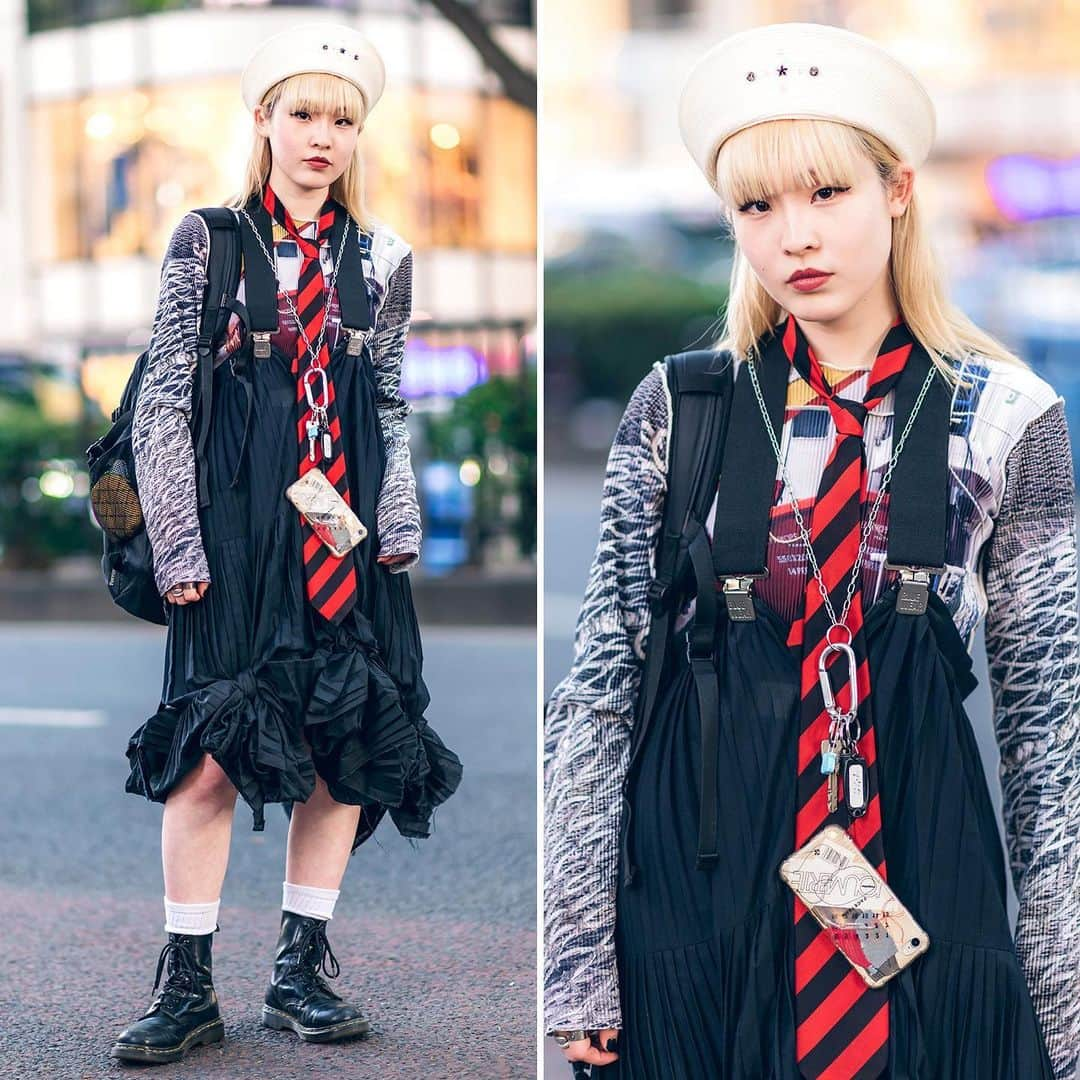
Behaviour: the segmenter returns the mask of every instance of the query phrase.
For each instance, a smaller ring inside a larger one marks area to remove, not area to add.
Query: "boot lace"
[[[305,930],[298,941],[296,970],[306,984],[336,998],[337,996],[319,974],[320,969],[331,978],[337,978],[340,973],[340,966],[332,951],[325,932],[325,923],[316,922]]]
[[[182,1004],[185,999],[199,993],[199,973],[192,943],[188,938],[181,937],[166,943],[159,956],[152,993],[156,993],[163,970],[168,961],[167,977],[162,987],[162,993],[155,1003],[162,1011],[170,1012],[170,1008]]]

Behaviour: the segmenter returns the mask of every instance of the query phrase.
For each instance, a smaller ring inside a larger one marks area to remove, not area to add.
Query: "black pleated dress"
[[[623,1022],[617,1063],[596,1072],[607,1080],[795,1080],[798,1076],[795,1036],[793,893],[779,877],[778,866],[794,849],[800,668],[787,642],[789,626],[758,597],[756,621],[731,622],[719,603],[715,657],[720,687],[719,863],[709,872],[696,869],[700,783],[700,721],[684,633],[672,636],[655,712],[641,751],[632,797],[630,836],[638,876],[618,891],[616,934]],[[928,932],[932,944],[925,954],[888,983],[890,1028],[888,1078],[903,1080],[1052,1080],[1051,1065],[1009,930],[1004,861],[994,812],[974,736],[961,703],[976,684],[969,655],[944,603],[932,590],[925,615],[897,614],[895,585],[885,590],[865,616],[889,884]]]
[[[454,792],[461,778],[461,763],[424,720],[430,698],[422,677],[422,650],[407,573],[392,574],[375,560],[379,549],[376,507],[385,464],[385,449],[377,411],[374,372],[366,349],[361,357],[348,356],[342,340],[328,364],[335,386],[352,507],[370,532],[354,551],[359,600],[338,627],[326,621],[306,600],[300,517],[283,492],[297,478],[296,383],[288,358],[274,345],[269,359],[255,361],[250,334],[236,353],[215,370],[212,417],[207,455],[211,504],[200,511],[202,535],[213,581],[200,602],[170,607],[162,707],[131,736],[127,753],[132,768],[125,789],[159,802],[209,752],[253,810],[255,830],[263,829],[265,803],[307,801],[319,773],[336,801],[363,807],[352,849],[368,838],[387,810],[401,835],[427,837],[434,809]]]

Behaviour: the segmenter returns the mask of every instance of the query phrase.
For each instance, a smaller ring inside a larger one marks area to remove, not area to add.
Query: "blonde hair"
[[[801,187],[850,186],[856,179],[859,154],[870,160],[884,186],[893,183],[900,160],[880,139],[861,129],[837,121],[805,118],[761,122],[731,136],[718,151],[716,189],[724,206],[725,222],[732,228],[734,210],[752,200],[765,199],[777,191]],[[903,215],[892,219],[890,278],[901,314],[915,338],[925,347],[934,365],[952,382],[958,381],[958,368],[969,354],[977,354],[1026,368],[1030,365],[978,327],[949,300],[921,213],[917,195],[914,191]],[[754,343],[786,316],[783,308],[762,286],[736,242],[723,335],[717,345],[741,356],[758,354]]]
[[[288,111],[300,109],[313,113],[328,112],[335,117],[346,116],[362,128],[366,115],[366,103],[359,89],[347,80],[325,72],[294,74],[271,86],[260,100],[269,118],[279,107]],[[360,140],[358,139],[351,161],[339,178],[331,183],[328,195],[346,209],[363,231],[371,232],[374,225],[364,200],[364,174]],[[235,209],[245,206],[253,197],[260,197],[271,173],[272,154],[269,138],[255,131],[241,191],[224,204]]]

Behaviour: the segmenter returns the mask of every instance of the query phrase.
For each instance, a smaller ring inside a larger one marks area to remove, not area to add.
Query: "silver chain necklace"
[[[936,373],[932,365],[906,424],[897,443],[862,531],[859,548],[848,587],[840,618],[837,618],[814,553],[810,536],[805,524],[767,408],[758,380],[756,369],[748,351],[746,359],[751,380],[771,444],[780,467],[785,486],[792,494],[791,506],[827,611],[834,626],[844,625],[859,580],[858,574],[885,490],[923,402]]]
[[[327,321],[324,317],[315,349],[313,349],[303,327],[295,305],[288,292],[283,290],[283,294],[306,346],[311,360],[310,367],[322,371],[322,366],[319,357],[325,336]],[[332,296],[346,243],[351,219],[346,218],[342,239],[327,293]],[[248,222],[276,278],[276,264],[253,221],[245,209],[241,208],[240,211]]]
[[[323,458],[328,460],[332,455],[332,439],[327,411],[328,387],[325,370],[319,359],[323,345],[328,321],[328,311],[324,315],[314,349],[306,334],[294,302],[286,290],[281,290],[295,321],[299,333],[303,339],[309,355],[309,364],[302,377],[307,402],[313,414],[306,424],[306,433],[309,444],[309,460],[315,462],[315,446],[321,437]],[[344,250],[346,246],[351,218],[346,217],[342,238],[326,296],[333,296]],[[247,220],[276,278],[276,264],[253,221],[244,208],[239,210]],[[320,400],[316,399],[313,383],[317,378],[320,382]],[[318,233],[316,229],[315,245],[319,248]]]

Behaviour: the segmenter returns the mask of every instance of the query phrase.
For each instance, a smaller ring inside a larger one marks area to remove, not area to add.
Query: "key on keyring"
[[[332,455],[332,438],[329,428],[324,427],[322,434],[322,450],[324,458],[329,459]]]
[[[319,436],[320,426],[318,422],[313,419],[309,419],[306,423],[306,431],[309,444],[309,461],[314,462],[316,442]]]
[[[844,770],[844,800],[850,813],[854,817],[860,817],[866,814],[868,807],[868,768],[866,760],[856,752],[853,756],[846,756],[843,764]]]
[[[839,806],[838,785],[838,770],[834,770],[828,774],[827,789],[827,807],[830,814],[836,812]]]

